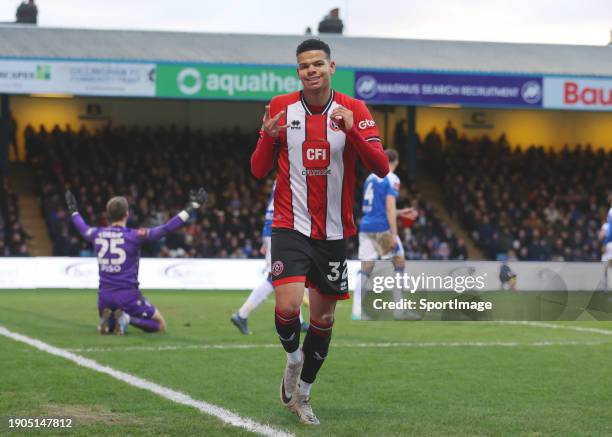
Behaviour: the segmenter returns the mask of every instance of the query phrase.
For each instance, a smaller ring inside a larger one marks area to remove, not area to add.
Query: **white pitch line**
[[[497,323],[531,326],[553,329],[572,330],[572,331],[593,333],[605,335],[612,336],[612,330],[609,330],[598,328],[583,327],[571,325],[562,325],[558,324],[548,323],[533,321],[501,321]]]
[[[0,334],[13,340],[24,343],[55,356],[64,358],[86,368],[108,375],[129,385],[149,391],[176,403],[193,407],[204,413],[215,417],[228,424],[245,429],[252,432],[271,437],[289,437],[294,435],[286,432],[241,416],[227,409],[202,401],[197,400],[184,393],[165,387],[139,377],[100,364],[93,360],[73,353],[67,350],[55,347],[36,339],[18,333],[12,332],[0,325]]]
[[[521,347],[563,346],[570,345],[600,345],[606,343],[601,341],[595,342],[563,341],[537,341],[535,342],[448,342],[406,342],[384,343],[366,343],[340,344],[339,347],[371,348],[400,347],[398,348],[407,347],[419,348],[438,347]]]
[[[203,344],[199,345],[195,344],[189,345],[170,345],[148,346],[134,346],[90,348],[71,348],[66,350],[74,352],[101,352],[124,351],[170,351],[194,349],[202,350],[203,349],[216,349],[220,350],[227,349],[233,350],[248,349],[275,348],[282,347],[278,344]]]
[[[594,345],[600,345],[607,342],[595,341],[588,342],[580,341],[538,341],[536,342],[423,342],[391,342],[383,343],[379,342],[363,343],[334,343],[333,348],[420,348],[443,347],[447,348],[458,347],[532,347],[555,346]],[[252,349],[279,348],[280,344],[203,344],[201,345],[171,345],[149,346],[135,346],[67,349],[74,352],[103,352],[152,351],[200,350],[231,350]]]

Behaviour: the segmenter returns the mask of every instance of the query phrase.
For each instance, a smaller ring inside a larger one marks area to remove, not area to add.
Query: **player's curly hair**
[[[313,38],[302,41],[298,46],[296,50],[296,57],[301,53],[308,51],[315,50],[320,50],[325,52],[329,60],[331,55],[331,50],[328,44],[321,40]]]
[[[123,220],[126,216],[128,212],[128,203],[126,198],[122,196],[117,196],[112,198],[107,202],[106,209],[107,214],[108,218],[111,223],[116,222]]]

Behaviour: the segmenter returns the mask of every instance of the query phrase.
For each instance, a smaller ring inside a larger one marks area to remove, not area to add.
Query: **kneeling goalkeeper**
[[[82,237],[93,244],[99,267],[99,282],[98,309],[100,317],[99,333],[106,334],[112,332],[116,335],[124,335],[129,324],[148,332],[157,332],[166,330],[166,323],[161,313],[144,297],[139,289],[138,275],[140,254],[140,247],[144,243],[161,239],[167,234],[181,227],[189,219],[190,213],[206,202],[208,193],[201,187],[197,192],[190,192],[187,207],[163,225],[152,228],[131,229],[126,227],[129,207],[126,198],[121,196],[111,198],[106,205],[106,212],[111,225],[104,227],[91,227],[86,224],[78,211],[76,199],[70,191],[66,192],[65,196],[68,209],[71,215],[71,220]]]

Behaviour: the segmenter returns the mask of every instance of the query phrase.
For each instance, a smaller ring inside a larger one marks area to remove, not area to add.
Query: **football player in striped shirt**
[[[295,412],[302,423],[310,425],[320,424],[310,404],[311,387],[329,351],[336,301],[349,298],[346,253],[346,239],[356,233],[353,211],[357,159],[380,178],[389,172],[388,162],[383,150],[377,127],[365,103],[334,90],[330,83],[336,67],[328,44],[316,39],[308,39],[299,44],[296,51],[298,76],[303,86],[303,91],[277,96],[266,106],[260,138],[251,159],[251,171],[256,178],[263,178],[276,166],[278,170],[272,227],[272,257],[271,272],[276,299],[275,322],[278,335],[287,355],[287,362],[280,386],[280,398],[283,405]],[[309,288],[310,304],[310,326],[300,349],[300,308],[305,286]]]

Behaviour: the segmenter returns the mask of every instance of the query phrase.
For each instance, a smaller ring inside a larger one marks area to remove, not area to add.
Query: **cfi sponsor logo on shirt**
[[[314,140],[305,140],[302,145],[302,159],[304,167],[302,171],[302,175],[309,176],[320,176],[329,175],[331,172],[329,168],[330,164],[330,143],[326,141]]]
[[[370,119],[366,119],[368,120],[363,120],[358,123],[358,128],[362,130],[363,130],[369,127],[375,127],[376,125],[374,121]]]
[[[329,142],[324,140],[307,140],[302,143],[302,159],[304,167],[308,169],[316,168],[321,169],[329,168],[330,162],[330,152],[331,148]]]

